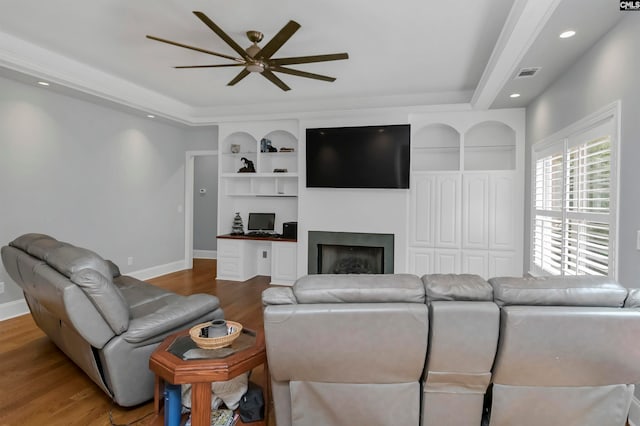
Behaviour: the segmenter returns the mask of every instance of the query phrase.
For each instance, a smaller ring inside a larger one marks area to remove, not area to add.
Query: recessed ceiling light
[[[37,85],[38,84],[44,86],[48,86],[51,85],[47,82],[43,81],[38,81]]]
[[[576,31],[572,30],[568,30],[563,32],[558,36],[563,39],[564,39],[573,37],[576,33]]]
[[[155,115],[149,114],[147,114],[147,117],[152,119],[155,118]]]
[[[521,96],[519,93],[512,93],[511,95],[510,93],[510,98],[517,98]]]

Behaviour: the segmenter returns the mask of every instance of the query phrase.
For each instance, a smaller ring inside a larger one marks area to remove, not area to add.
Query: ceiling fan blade
[[[337,54],[316,55],[310,56],[304,56],[296,57],[282,58],[270,59],[269,62],[275,65],[285,65],[300,64],[318,62],[330,61],[348,59],[348,53],[339,53]]]
[[[269,70],[267,69],[266,69],[260,74],[276,85],[284,91],[289,91],[290,89],[285,83]]]
[[[232,86],[234,85],[246,77],[246,76],[250,74],[250,72],[245,69],[243,69],[236,77],[227,84],[228,86]]]
[[[218,26],[212,21],[203,13],[199,11],[192,12],[206,25],[213,31],[245,60],[247,61],[251,59],[244,49],[240,46]]]
[[[271,71],[280,72],[296,76],[332,82],[336,80],[336,78],[318,74],[307,72],[279,66],[271,67]]]
[[[149,35],[147,35],[146,38],[157,41],[180,47],[200,52],[205,53],[216,56],[232,60],[239,62],[244,62],[242,59],[227,55],[192,46],[187,45],[169,40]]]
[[[174,68],[178,69],[199,68],[207,68],[224,67],[245,66],[245,64],[243,63],[235,63],[231,64],[224,64],[206,65],[202,65],[182,66],[174,66]]]
[[[260,52],[256,54],[256,59],[269,59],[276,51],[280,49],[285,42],[300,28],[300,24],[292,20],[290,20],[266,45],[262,48]]]

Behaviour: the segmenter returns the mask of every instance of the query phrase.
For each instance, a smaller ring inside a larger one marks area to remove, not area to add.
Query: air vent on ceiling
[[[540,67],[532,67],[528,68],[522,68],[517,74],[515,78],[525,78],[532,77],[542,68]]]

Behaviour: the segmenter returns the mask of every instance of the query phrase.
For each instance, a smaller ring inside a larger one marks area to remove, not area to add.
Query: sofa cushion
[[[61,243],[60,245],[52,249],[45,255],[44,260],[52,267],[65,276],[70,277],[74,273],[83,269],[94,269],[105,277],[112,277],[111,271],[105,260],[94,252],[90,250],[74,246],[67,243]]]
[[[425,287],[426,297],[429,302],[436,301],[493,301],[493,290],[492,286],[478,275],[466,274],[432,274],[421,277]]]
[[[116,334],[120,334],[127,330],[129,322],[129,310],[124,298],[118,287],[113,284],[111,279],[92,269],[83,269],[73,273],[69,279],[81,288],[105,320]]]
[[[297,280],[292,288],[298,303],[391,303],[395,302],[424,303],[425,299],[424,288],[418,276],[407,274],[363,274],[359,275],[351,274],[322,274],[318,275],[308,275]]]
[[[26,252],[29,252],[29,249],[35,241],[40,240],[58,241],[45,234],[35,233],[29,233],[21,236],[13,240],[9,245],[20,249]],[[29,253],[41,259],[42,257],[34,255],[33,253]]]
[[[636,288],[632,289],[628,289],[628,295],[625,301],[624,306],[626,308],[640,308],[640,289]],[[640,385],[638,388],[640,389]]]
[[[264,306],[273,305],[277,305],[296,304],[297,301],[293,292],[291,288],[287,287],[273,287],[267,289],[263,291],[262,296],[262,302]]]
[[[622,307],[627,296],[627,289],[608,277],[594,276],[569,276],[557,277],[528,277],[524,278],[506,277],[493,278],[489,280],[494,292],[494,300],[499,306],[518,305],[568,306]]]
[[[112,261],[110,260],[105,260],[110,270],[111,274],[112,277],[115,278],[119,277],[121,274],[121,273],[118,266]]]

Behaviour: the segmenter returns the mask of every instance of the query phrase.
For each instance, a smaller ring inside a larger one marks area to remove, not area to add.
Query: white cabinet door
[[[505,172],[503,173],[491,173],[490,178],[490,189],[489,194],[490,198],[489,229],[489,248],[493,250],[516,250],[516,221],[519,220],[516,216],[518,211],[517,207],[515,181],[515,173],[511,172]]]
[[[430,249],[409,249],[409,272],[420,277],[423,275],[428,274],[434,273],[434,251]]]
[[[232,280],[243,280],[243,265],[242,267],[244,250],[243,241],[224,239],[219,238],[217,241],[217,279]]]
[[[463,177],[462,194],[462,247],[466,249],[487,249],[489,245],[489,175],[485,173],[465,173]]]
[[[460,236],[461,200],[460,188],[461,186],[461,178],[460,174],[446,174],[437,176],[436,196],[432,211],[435,212],[435,247],[442,248],[459,248],[461,240]]]
[[[437,181],[437,176],[432,174],[415,174],[413,178],[413,183],[411,187],[410,216],[410,240],[412,246],[419,246],[432,247],[434,244],[434,209],[435,189]]]
[[[293,242],[272,242],[272,249],[271,284],[293,285],[293,284],[297,278],[297,243]]]
[[[460,273],[460,251],[456,250],[436,249],[434,252],[434,273],[447,274],[456,274]]]
[[[462,258],[461,273],[478,275],[485,279],[489,278],[488,252],[485,250],[478,250],[474,251],[470,250],[462,250]]]
[[[521,262],[517,261],[516,260],[515,252],[511,251],[491,251],[489,254],[489,277],[514,276],[518,277],[523,275],[522,274]]]

